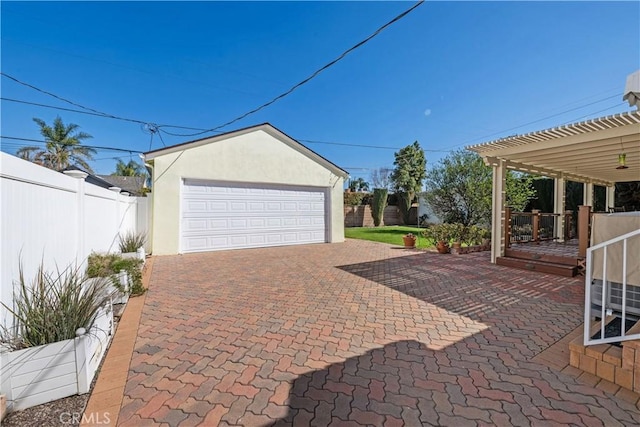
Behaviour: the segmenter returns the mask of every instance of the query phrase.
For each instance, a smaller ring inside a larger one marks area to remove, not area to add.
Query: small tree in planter
[[[371,210],[374,223],[376,227],[381,225],[383,221],[383,217],[384,211],[387,205],[387,200],[388,190],[385,188],[375,188],[373,194],[372,208]]]

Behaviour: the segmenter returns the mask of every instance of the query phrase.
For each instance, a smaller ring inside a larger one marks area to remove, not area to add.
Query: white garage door
[[[281,187],[262,187],[257,184],[221,184],[204,181],[185,180],[182,189],[181,252],[194,252],[313,243],[322,243],[326,241],[326,216],[325,191],[320,189]]]

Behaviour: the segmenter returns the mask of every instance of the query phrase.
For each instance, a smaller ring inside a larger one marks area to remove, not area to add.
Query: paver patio
[[[640,414],[633,395],[612,395],[534,361],[535,356],[579,325],[582,315],[583,281],[573,278],[562,278],[515,270],[490,264],[486,252],[457,256],[409,251],[374,242],[350,240],[344,243],[156,257],[119,415],[118,425],[272,425],[409,425],[640,425]]]

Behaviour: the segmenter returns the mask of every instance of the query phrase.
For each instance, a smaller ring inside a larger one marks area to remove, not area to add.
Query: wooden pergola
[[[584,183],[584,205],[593,206],[593,185],[600,185],[606,187],[606,206],[614,206],[615,182],[640,181],[640,111],[628,112],[497,140],[467,147],[482,156],[486,164],[493,167],[492,222],[492,262],[505,253],[505,178],[507,169],[554,178],[554,213],[558,214],[555,229],[556,239],[563,240],[565,197],[565,182],[569,180]],[[624,153],[624,161],[619,157]]]

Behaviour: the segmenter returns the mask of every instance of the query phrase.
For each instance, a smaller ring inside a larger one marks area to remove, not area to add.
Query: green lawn
[[[421,248],[432,247],[433,243],[422,236],[420,228],[405,226],[386,226],[382,227],[351,227],[345,228],[345,237],[350,238],[374,241],[392,244],[402,246],[404,245],[402,237],[408,233],[412,233],[417,236],[416,247]]]

